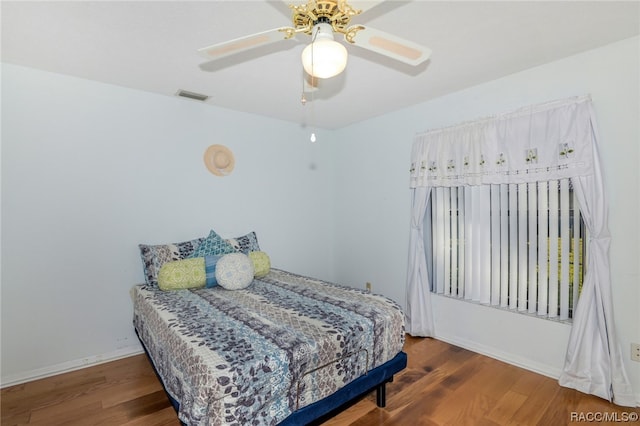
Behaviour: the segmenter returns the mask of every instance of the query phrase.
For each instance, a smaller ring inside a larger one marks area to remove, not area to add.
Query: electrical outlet
[[[370,282],[366,282],[365,287],[367,292],[370,293],[371,293],[372,289],[372,286]]]
[[[631,359],[634,361],[640,362],[640,343],[631,343]]]

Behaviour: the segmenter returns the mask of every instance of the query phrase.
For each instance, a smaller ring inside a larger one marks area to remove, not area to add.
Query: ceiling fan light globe
[[[304,69],[310,75],[319,78],[329,78],[340,74],[346,67],[348,55],[346,48],[342,44],[331,39],[319,39],[314,42],[306,46],[301,56]]]

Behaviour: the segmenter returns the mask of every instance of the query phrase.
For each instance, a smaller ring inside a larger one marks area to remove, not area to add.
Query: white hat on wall
[[[217,144],[215,144],[208,147],[204,154],[204,161],[208,170],[215,175],[220,176],[225,176],[231,173],[235,165],[235,161],[233,153],[225,146]]]

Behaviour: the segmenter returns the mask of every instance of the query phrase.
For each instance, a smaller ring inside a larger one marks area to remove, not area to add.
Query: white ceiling
[[[212,96],[206,103],[222,107],[330,129],[338,128],[577,53],[640,34],[640,1],[497,1],[398,1],[386,0],[351,20],[431,47],[433,53],[429,62],[414,68],[354,46],[348,46],[349,62],[343,74],[323,82],[304,107],[300,101],[303,77],[300,54],[309,37],[303,35],[214,62],[207,62],[195,52],[197,48],[290,24],[290,11],[286,1],[135,1],[59,2],[1,1],[2,61],[170,96],[182,89]]]

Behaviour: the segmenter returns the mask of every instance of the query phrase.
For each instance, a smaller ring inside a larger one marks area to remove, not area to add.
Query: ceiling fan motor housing
[[[316,24],[322,23],[331,24],[331,19],[325,16],[319,16],[318,19],[313,22],[313,26],[318,25]]]
[[[354,9],[345,2],[340,2],[333,0],[309,0],[307,3],[299,6],[291,5],[293,12],[292,20],[296,30],[311,35],[313,31],[313,27],[319,23],[329,23],[332,27],[334,31],[345,34],[352,17],[360,13],[360,11]]]

